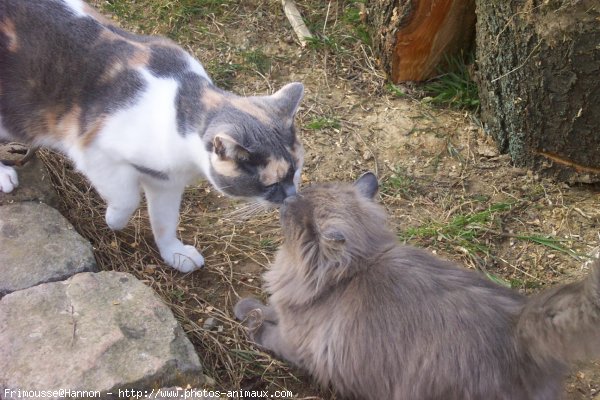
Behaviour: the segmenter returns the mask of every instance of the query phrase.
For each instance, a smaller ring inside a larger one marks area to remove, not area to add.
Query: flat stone
[[[77,273],[88,271],[98,271],[90,243],[80,236],[71,225],[58,211],[43,203],[24,202],[0,206],[0,298],[7,293],[27,288],[43,283],[63,280]]]
[[[0,205],[26,201],[36,201],[45,203],[53,207],[57,207],[59,203],[59,198],[50,180],[49,174],[45,166],[40,159],[34,156],[31,160],[21,167],[15,167],[19,181],[19,186],[10,193],[0,193]],[[23,154],[16,155],[9,152],[13,150],[21,150],[26,151],[26,148],[19,145],[0,145],[0,159],[9,160],[16,160],[22,158]]]
[[[128,273],[106,271],[98,273],[80,273],[65,281],[43,284],[6,295],[0,302],[0,391],[5,398],[18,398],[18,390],[46,390],[97,391],[102,398],[128,398],[142,394],[149,395],[154,387],[200,387],[204,382],[201,365],[192,345],[169,309],[150,288]],[[139,392],[126,394],[127,389]],[[53,394],[45,398],[60,398]]]

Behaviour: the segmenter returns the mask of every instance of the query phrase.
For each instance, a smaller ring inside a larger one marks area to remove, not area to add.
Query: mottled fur
[[[182,244],[176,237],[179,204],[184,187],[202,175],[226,195],[279,205],[288,195],[295,193],[303,162],[302,147],[296,137],[293,121],[303,94],[303,86],[298,83],[289,84],[271,96],[241,97],[215,87],[200,63],[174,43],[163,37],[137,35],[124,31],[80,0],[0,0],[0,138],[32,144],[49,146],[66,153],[89,179],[107,203],[106,221],[113,230],[124,227],[139,203],[141,189],[145,193],[156,243],[165,261],[182,271],[189,271],[203,265],[203,258],[195,248]],[[0,163],[0,192],[10,192],[19,184],[15,170]]]
[[[268,307],[253,298],[242,299],[235,307],[235,314],[249,329],[250,336],[258,345],[307,370],[323,385],[332,385],[343,397],[365,400],[476,400],[548,400],[561,398],[563,378],[570,360],[597,356],[600,345],[600,263],[596,263],[590,276],[582,282],[560,286],[528,299],[514,291],[496,285],[481,274],[458,267],[423,250],[398,244],[394,233],[387,229],[385,211],[371,199],[377,191],[377,181],[373,174],[366,174],[353,185],[329,184],[311,187],[285,201],[281,211],[281,223],[285,239],[270,270],[264,276],[266,289],[270,294]]]

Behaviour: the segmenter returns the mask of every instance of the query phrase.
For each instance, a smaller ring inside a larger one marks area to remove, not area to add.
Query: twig
[[[1,163],[7,166],[15,166],[20,167],[24,165],[34,157],[37,150],[37,147],[30,147],[32,148],[28,148],[25,154],[22,159],[16,160],[8,160],[0,159],[0,163]],[[15,153],[17,152],[12,151]]]
[[[542,42],[541,43],[541,39],[523,62],[523,63],[513,69],[502,75],[491,80],[491,84],[515,72],[524,66],[525,66],[528,61],[533,54],[540,46]]]
[[[548,152],[541,151],[537,151],[536,154],[540,155],[549,159],[558,164],[569,167],[574,169],[578,172],[586,172],[594,174],[600,174],[600,168],[585,166],[569,160],[558,155]]]
[[[313,37],[311,33],[304,23],[302,17],[293,0],[282,0],[282,4],[286,15],[292,26],[300,42],[302,47],[305,47],[307,43],[307,38],[311,38]]]

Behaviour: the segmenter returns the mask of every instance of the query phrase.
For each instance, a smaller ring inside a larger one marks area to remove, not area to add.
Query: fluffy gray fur
[[[248,328],[250,338],[263,348],[310,372],[321,385],[332,385],[344,398],[409,400],[413,399],[474,400],[560,399],[563,380],[569,361],[598,355],[600,346],[600,263],[596,263],[590,276],[584,281],[549,289],[529,299],[511,290],[494,284],[482,275],[438,258],[427,251],[398,244],[394,233],[387,229],[384,209],[372,200],[377,191],[377,178],[372,174],[364,174],[354,185],[328,184],[311,187],[285,201],[281,211],[281,222],[285,239],[270,270],[264,275],[270,306],[251,298],[242,299],[235,307],[235,314]]]

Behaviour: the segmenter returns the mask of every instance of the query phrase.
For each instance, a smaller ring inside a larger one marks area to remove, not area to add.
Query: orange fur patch
[[[104,117],[100,117],[91,123],[86,129],[81,138],[80,146],[84,148],[88,147],[94,140],[98,134],[104,126],[105,122]]]
[[[136,68],[138,67],[147,65],[149,61],[150,57],[150,52],[145,48],[141,49],[139,49],[135,51],[135,52],[128,60],[128,66],[131,68]]]
[[[268,116],[264,109],[260,108],[256,104],[252,103],[250,99],[243,97],[234,97],[228,99],[233,106],[238,109],[256,118],[262,123],[269,126],[272,122],[271,118]]]
[[[56,124],[54,134],[63,138],[70,142],[74,142],[78,140],[81,130],[81,107],[76,104],[73,108],[58,120]]]
[[[207,110],[211,110],[222,106],[225,100],[225,97],[216,91],[210,89],[206,89],[203,93],[201,101],[203,105]]]
[[[274,159],[270,156],[268,163],[265,167],[260,169],[259,173],[259,177],[264,186],[268,186],[276,183],[283,179],[287,173],[290,167],[289,162],[284,159]]]
[[[232,177],[232,178],[240,176],[241,174],[239,170],[236,165],[235,161],[227,160],[222,160],[215,154],[211,154],[212,161],[212,165],[215,171],[219,174],[223,176]]]
[[[122,72],[126,70],[126,67],[124,63],[120,61],[116,61],[104,71],[100,78],[100,82],[105,82],[110,81],[114,79]]]
[[[295,164],[295,167],[298,168],[302,163],[303,158],[305,152],[303,147],[299,142],[295,142],[290,151],[291,154]]]

